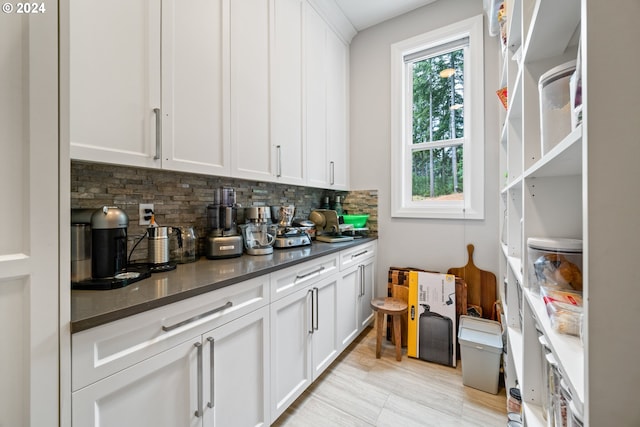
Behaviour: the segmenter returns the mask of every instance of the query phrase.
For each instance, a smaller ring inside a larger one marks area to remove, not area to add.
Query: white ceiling
[[[334,0],[356,29],[358,31],[403,14],[433,2],[434,0]]]

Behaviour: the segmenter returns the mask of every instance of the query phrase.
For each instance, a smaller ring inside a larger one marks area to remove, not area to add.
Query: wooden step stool
[[[381,348],[385,315],[390,315],[393,319],[394,336],[396,352],[396,360],[401,361],[402,354],[401,343],[401,317],[407,313],[407,303],[398,299],[390,297],[374,298],[370,304],[372,309],[376,312],[376,358],[381,358]]]

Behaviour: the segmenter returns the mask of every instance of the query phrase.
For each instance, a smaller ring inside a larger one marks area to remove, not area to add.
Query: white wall
[[[358,33],[352,40],[350,54],[350,96],[351,190],[378,189],[379,229],[377,280],[377,295],[386,294],[387,273],[390,266],[408,266],[445,272],[450,267],[464,266],[467,261],[466,245],[471,242],[475,247],[474,262],[480,268],[498,273],[499,175],[498,171],[499,135],[498,117],[500,105],[495,92],[498,88],[499,72],[498,41],[485,34],[485,220],[444,220],[391,218],[390,191],[390,45],[394,43],[482,13],[482,3],[478,0],[441,0]]]

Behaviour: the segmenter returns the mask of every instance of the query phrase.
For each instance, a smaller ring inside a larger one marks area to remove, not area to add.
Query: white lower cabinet
[[[269,379],[269,308],[267,306],[203,335],[203,406],[205,427],[244,426],[268,426],[270,422],[268,397],[270,388]]]
[[[74,426],[118,427],[123,426],[188,426],[269,425],[269,418],[269,274],[77,333],[72,336],[72,422]]]
[[[369,303],[373,296],[376,241],[308,261],[218,290],[76,333],[72,337],[72,425],[78,427],[201,426],[252,426],[269,425],[277,419],[358,335],[373,318]]]
[[[136,427],[141,426],[168,427],[201,425],[201,420],[194,416],[197,405],[197,353],[194,344],[200,344],[200,337],[194,337],[186,342],[79,390],[72,394],[72,426]]]
[[[271,406],[272,422],[276,420],[286,409],[338,356],[340,348],[336,332],[338,288],[340,284],[338,275],[334,274],[271,303],[271,345],[272,353],[271,376],[272,381],[271,396]]]
[[[359,327],[359,331],[361,331],[374,320],[374,313],[371,307],[370,303],[374,296],[375,280],[374,282],[375,270],[375,258],[373,258],[362,262],[361,267],[361,272],[360,272],[362,284],[362,292],[359,296],[357,307]]]
[[[339,292],[337,300],[337,309],[338,321],[337,325],[338,337],[342,349],[346,348],[365,327],[373,321],[373,311],[369,305],[374,293],[375,255],[376,244],[372,243],[341,252],[341,267]]]
[[[268,307],[264,307],[239,319],[228,323],[205,334],[193,337],[181,344],[77,391],[73,395],[73,426],[127,427],[152,426],[203,426],[207,427],[236,425],[253,426],[269,424],[267,399],[268,391],[268,355]]]

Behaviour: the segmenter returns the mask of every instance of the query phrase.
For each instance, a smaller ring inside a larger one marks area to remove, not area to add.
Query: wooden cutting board
[[[482,308],[482,317],[485,318],[495,320],[494,303],[497,299],[496,292],[496,277],[493,273],[480,269],[474,265],[473,258],[474,247],[471,243],[467,245],[468,257],[468,262],[464,267],[450,268],[447,274],[453,274],[463,279],[467,284],[467,304],[479,306]]]

